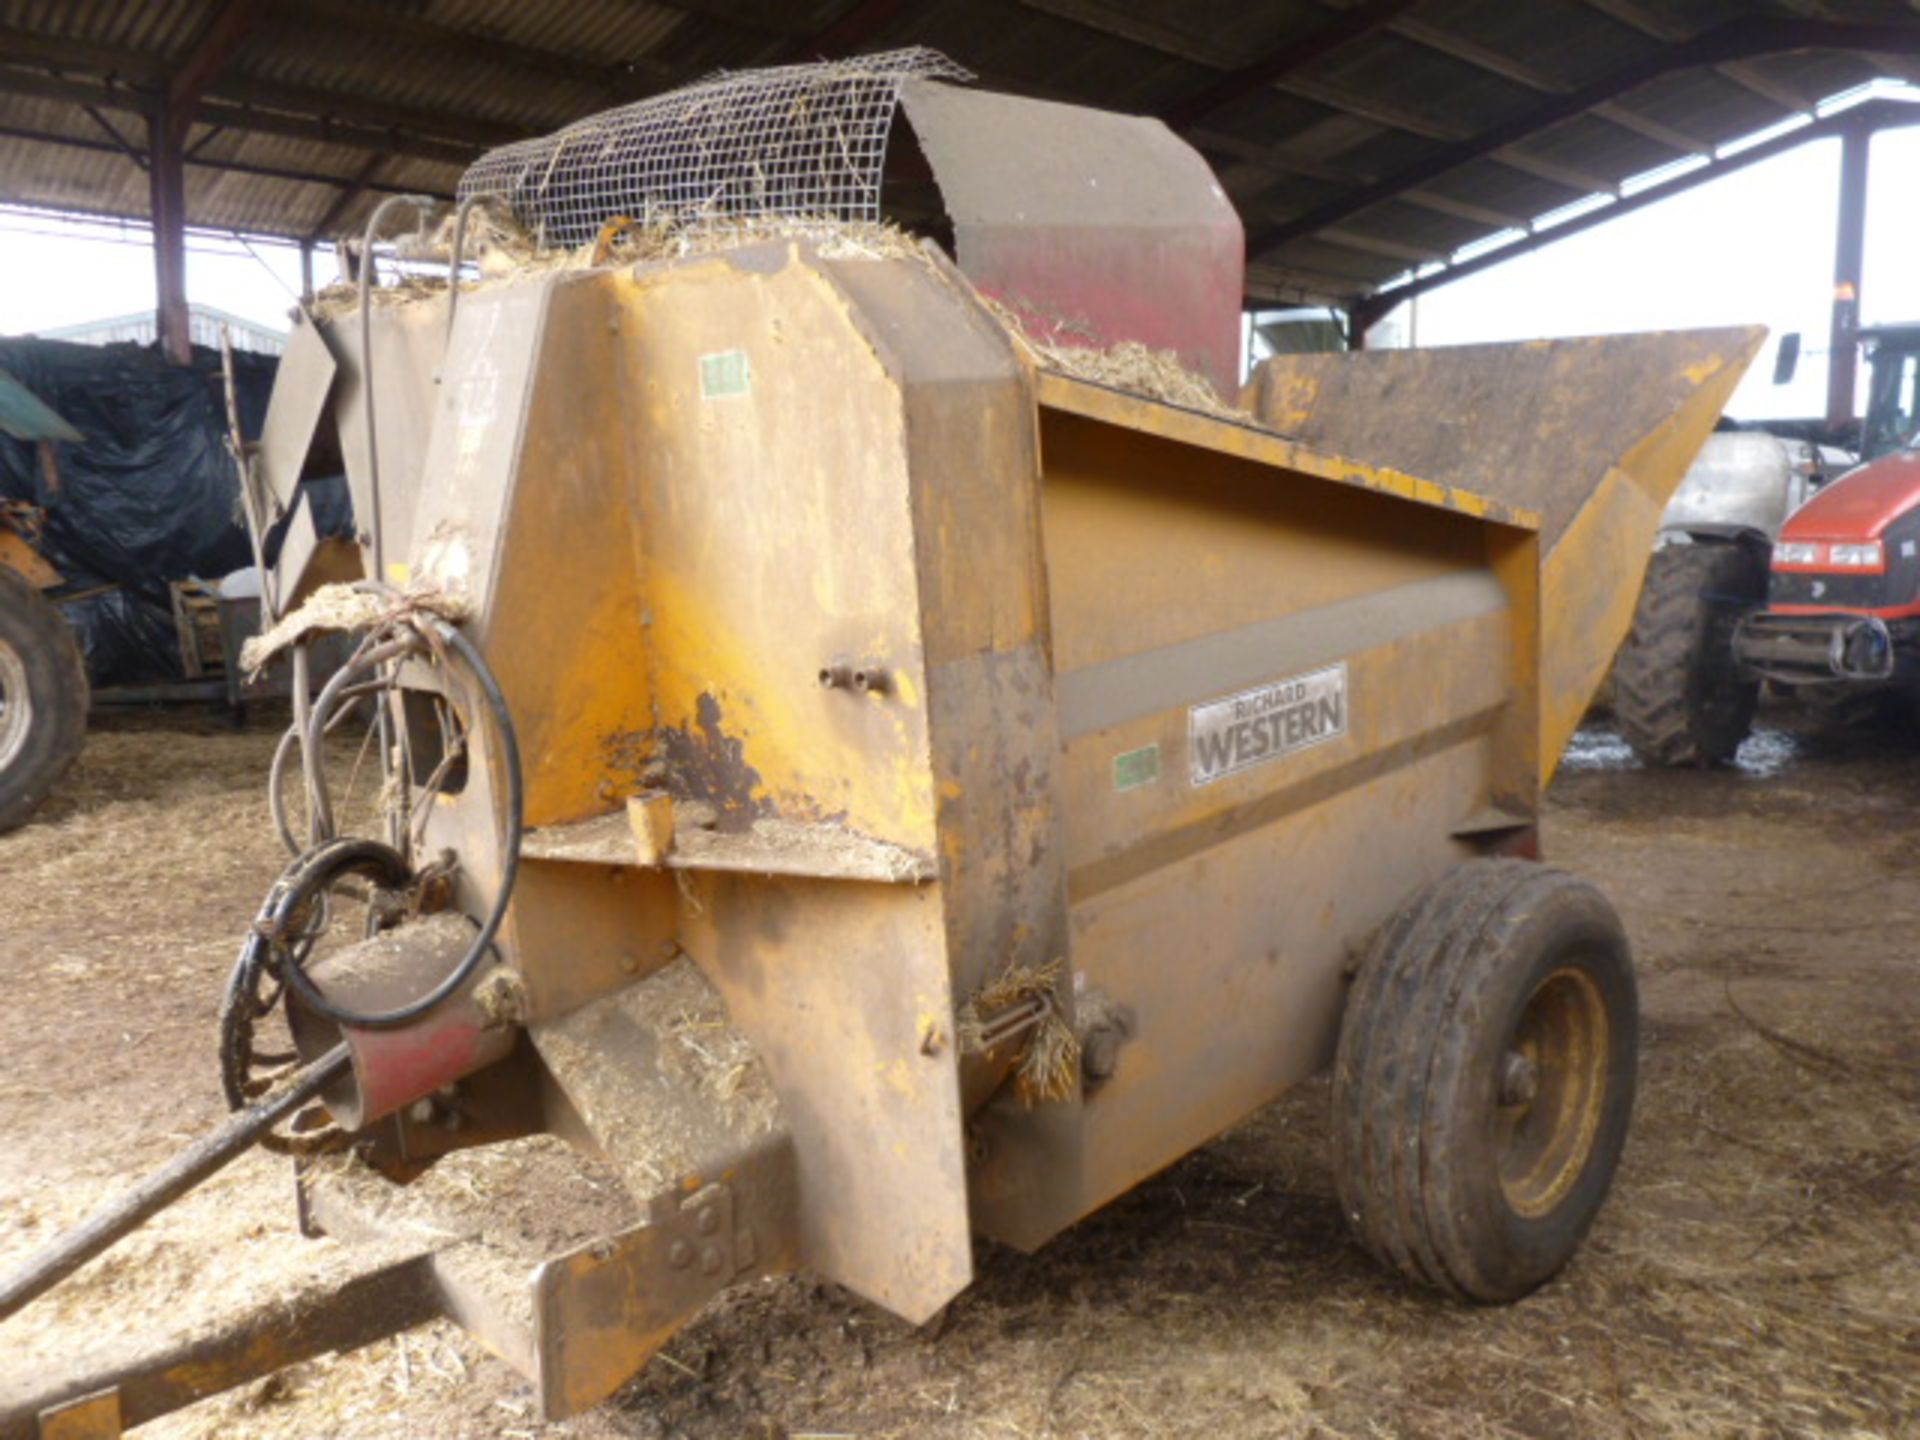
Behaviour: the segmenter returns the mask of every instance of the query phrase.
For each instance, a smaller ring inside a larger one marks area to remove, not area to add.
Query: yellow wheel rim
[[[1594,980],[1583,970],[1563,967],[1545,976],[1529,996],[1502,1057],[1496,1081],[1495,1118],[1500,1183],[1509,1206],[1529,1219],[1550,1213],[1575,1185],[1590,1156],[1604,1107],[1608,1083],[1609,1022],[1605,1004]]]

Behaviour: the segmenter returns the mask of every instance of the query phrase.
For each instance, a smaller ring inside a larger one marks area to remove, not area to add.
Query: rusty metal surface
[[[534,1277],[534,1379],[543,1414],[550,1420],[563,1419],[601,1402],[627,1381],[708,1300],[738,1280],[790,1268],[792,1200],[785,1155],[763,1152],[726,1181],[710,1183],[656,1207],[648,1222],[545,1262]]]
[[[308,1230],[357,1244],[412,1247],[427,1252],[424,1285],[436,1312],[452,1320],[528,1379],[549,1388],[539,1362],[535,1319],[540,1307],[536,1277],[547,1262],[582,1253],[610,1254],[639,1213],[618,1180],[603,1169],[595,1170],[564,1144],[546,1138],[489,1158],[482,1190],[471,1188],[474,1180],[394,1185],[363,1164],[320,1163],[302,1174],[302,1214]]]
[[[302,1219],[306,1231],[369,1247],[407,1246],[420,1251],[418,1280],[425,1319],[439,1316],[451,1319],[523,1375],[533,1375],[531,1310],[527,1302],[527,1278],[540,1256],[513,1255],[525,1264],[501,1265],[496,1248],[488,1242],[485,1219],[469,1212],[414,1205],[395,1198],[401,1187],[367,1169],[355,1167],[331,1172],[311,1171],[300,1176]],[[389,1332],[421,1322],[409,1320],[391,1326]]]
[[[60,572],[47,562],[35,547],[19,533],[0,524],[0,566],[16,572],[37,589],[47,589],[59,584],[63,578]]]
[[[315,1356],[355,1349],[431,1319],[440,1312],[429,1256],[418,1251],[395,1255],[370,1251],[368,1268],[345,1282],[296,1294],[274,1305],[258,1308],[227,1324],[154,1349],[141,1347],[136,1333],[70,1357],[61,1375],[0,1376],[0,1440],[38,1440],[47,1433],[114,1434],[118,1431],[45,1431],[39,1416],[103,1391],[117,1392],[119,1425],[131,1428]]]
[[[897,886],[705,873],[692,878],[683,929],[686,947],[725,998],[729,1014],[768,1068],[794,1139],[796,1250],[803,1264],[917,1322],[928,1317],[972,1279],[962,1127],[951,1027],[954,1004],[946,968],[946,940],[938,896]]]
[[[550,1207],[579,1190],[584,1172],[552,1153],[525,1156],[512,1193],[454,1200],[447,1191],[419,1201],[362,1167],[317,1167],[302,1184],[303,1209],[315,1231],[358,1243],[426,1249],[420,1286],[435,1307],[527,1377],[547,1418],[559,1420],[599,1402],[621,1385],[714,1294],[745,1277],[788,1270],[794,1264],[791,1150],[779,1127],[748,1133],[708,1123],[720,1110],[710,1089],[679,1090],[647,1062],[681,1040],[720,1045],[706,1027],[707,1009],[693,1015],[682,1006],[700,996],[718,1002],[694,969],[684,961],[646,996],[571,1019],[545,1037],[573,1101],[589,1112],[604,1147],[643,1202],[621,1204],[620,1222],[602,1230],[561,1217],[528,1215],[527,1205]],[[651,1165],[637,1162],[643,1129],[658,1142],[666,1130],[698,1150],[709,1178],[653,1185]],[[576,1239],[546,1249],[539,1237],[557,1226],[572,1230]],[[674,1028],[692,1019],[694,1032]]]
[[[759,874],[783,874],[896,883],[924,882],[938,878],[933,857],[866,836],[841,825],[758,817],[745,830],[727,831],[688,815],[689,807],[680,806],[670,837],[670,847],[653,857],[642,856],[627,812],[535,830],[523,841],[523,857],[596,866],[659,866],[670,869],[719,870]]]
[[[1016,311],[1034,335],[1101,347],[1129,339],[1172,351],[1229,395],[1240,378],[1244,235],[1238,215],[1201,156],[1158,120],[914,80],[902,87],[902,105],[932,169],[953,225],[959,266],[975,284]]]
[[[42,1411],[38,1418],[39,1440],[117,1440],[123,1431],[118,1388],[108,1388],[69,1402],[58,1404]]]

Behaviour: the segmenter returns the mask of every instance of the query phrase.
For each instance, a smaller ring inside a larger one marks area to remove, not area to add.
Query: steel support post
[[[149,177],[155,267],[157,332],[161,351],[170,362],[183,365],[191,361],[191,349],[185,275],[184,127],[170,104],[160,104],[148,118]]]
[[[1843,136],[1837,219],[1826,422],[1829,431],[1849,425],[1855,416],[1858,355],[1859,300],[1864,256],[1865,226],[1872,130],[1862,125],[1848,128]]]

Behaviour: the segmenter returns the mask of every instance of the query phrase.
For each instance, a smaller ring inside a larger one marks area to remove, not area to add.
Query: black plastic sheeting
[[[92,685],[96,690],[112,686],[170,682],[184,678],[179,636],[174,622],[169,591],[164,583],[142,582],[83,594],[76,598],[59,600],[61,611],[76,634]]]
[[[50,494],[33,445],[0,434],[0,496],[31,501],[48,512],[42,549],[68,582],[56,596],[108,586],[117,588],[65,602],[96,686],[178,679],[182,675],[167,582],[194,577],[215,580],[253,561],[239,505],[238,477],[226,444],[227,420],[219,354],[196,347],[191,367],[173,367],[152,350],[125,345],[94,347],[54,341],[0,339],[0,365],[83,434],[84,443],[55,442],[59,490]],[[258,438],[278,359],[235,353],[236,388],[242,428],[248,439]]]

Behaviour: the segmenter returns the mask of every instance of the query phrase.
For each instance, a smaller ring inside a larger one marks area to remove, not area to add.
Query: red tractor
[[[1906,697],[1920,676],[1920,451],[1913,448],[1920,425],[1920,325],[1878,328],[1865,333],[1873,363],[1869,409],[1863,440],[1863,465],[1818,492],[1788,519],[1773,546],[1766,609],[1743,617],[1734,636],[1736,656],[1744,667],[1760,677],[1790,685],[1811,707],[1833,718],[1849,718]]]
[[[1868,328],[1860,333],[1871,367],[1868,410],[1860,432],[1860,464],[1818,489],[1770,537],[1748,525],[1687,525],[1652,557],[1632,632],[1616,662],[1616,687],[1627,703],[1614,706],[1623,734],[1645,759],[1660,764],[1710,764],[1729,760],[1749,731],[1763,682],[1784,686],[1827,723],[1846,723],[1907,706],[1920,690],[1920,324]]]

